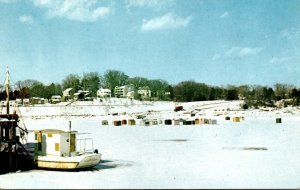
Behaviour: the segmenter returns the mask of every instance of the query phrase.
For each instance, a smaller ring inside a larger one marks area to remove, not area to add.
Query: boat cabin
[[[54,129],[45,129],[43,130],[35,131],[35,155],[38,156],[72,156],[76,154],[76,131],[67,132],[65,131]]]

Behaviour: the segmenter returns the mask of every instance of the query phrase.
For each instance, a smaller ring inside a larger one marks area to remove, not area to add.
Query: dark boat
[[[11,172],[15,172],[19,170],[24,170],[31,169],[33,165],[33,158],[28,152],[24,146],[19,139],[25,139],[27,134],[27,129],[19,126],[19,117],[15,110],[11,114],[9,108],[10,107],[9,103],[10,81],[9,75],[9,71],[7,69],[6,78],[6,82],[5,82],[7,98],[6,99],[6,114],[0,114],[0,174]]]

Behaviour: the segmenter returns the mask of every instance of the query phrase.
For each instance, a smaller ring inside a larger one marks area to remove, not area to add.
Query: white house
[[[100,88],[97,92],[97,98],[108,98],[109,97],[110,99],[111,95],[111,90],[107,89]]]
[[[18,98],[17,97],[15,102],[17,106],[21,106],[22,104],[22,99]]]
[[[134,97],[135,92],[134,91],[131,91],[127,92],[127,98],[131,99],[135,98]]]
[[[23,98],[23,106],[29,106],[30,104],[30,99],[29,98],[25,98],[24,100]]]
[[[115,96],[116,97],[126,97],[128,92],[128,86],[124,85],[126,86],[119,86],[121,87],[117,86],[116,86],[114,90]]]
[[[68,88],[64,90],[63,93],[63,97],[64,101],[70,100],[71,98],[71,91],[74,89],[72,88]]]
[[[36,97],[32,97],[30,100],[31,103],[34,104],[45,104],[46,102],[44,98]]]
[[[140,87],[138,90],[138,94],[142,96],[141,97],[145,98],[146,97],[151,97],[151,91],[148,86],[144,86],[146,87]]]
[[[60,95],[53,95],[51,98],[52,103],[55,103],[53,104],[61,102],[62,98]]]

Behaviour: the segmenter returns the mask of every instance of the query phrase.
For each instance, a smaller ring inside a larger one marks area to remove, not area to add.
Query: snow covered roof
[[[115,89],[124,89],[128,87],[125,85],[123,86],[116,86]]]
[[[42,131],[40,132],[44,133],[54,133],[58,134],[65,133],[69,133],[69,132],[57,129],[45,129],[41,130],[36,130],[36,132]],[[78,131],[71,131],[71,133],[75,133]]]
[[[53,95],[51,98],[51,99],[56,98],[61,98],[61,96],[59,95]]]
[[[64,92],[68,92],[72,90],[74,88],[68,88],[64,90]]]
[[[112,91],[109,89],[99,89],[98,92],[106,92],[110,93]]]

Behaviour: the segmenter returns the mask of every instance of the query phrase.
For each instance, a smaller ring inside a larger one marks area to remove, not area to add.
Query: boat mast
[[[5,85],[7,97],[6,98],[6,109],[8,115],[9,113],[9,100],[10,96],[9,98],[10,90],[10,76],[8,67],[7,66],[6,76]]]

